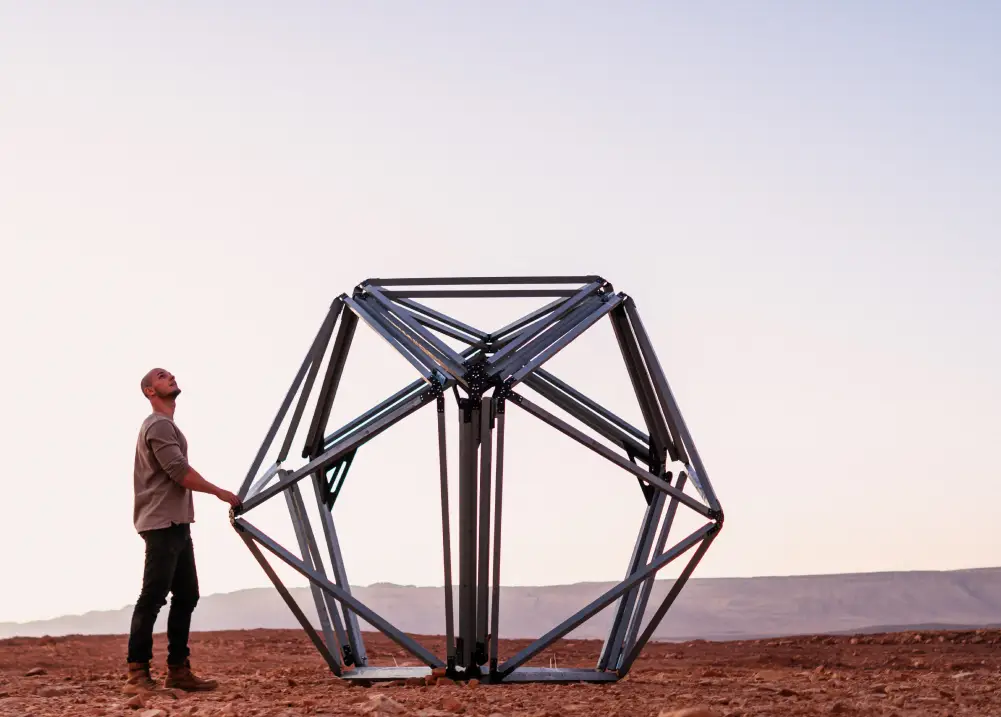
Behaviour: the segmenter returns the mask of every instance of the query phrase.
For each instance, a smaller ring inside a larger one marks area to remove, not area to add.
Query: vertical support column
[[[477,496],[476,445],[479,417],[479,404],[466,399],[459,399],[460,428],[459,522],[460,579],[459,594],[459,634],[457,646],[458,665],[468,670],[472,667],[476,633],[476,558]]]
[[[646,566],[654,540],[666,500],[666,494],[661,491],[655,491],[653,498],[647,506],[625,576],[627,579]],[[638,594],[638,587],[633,587],[618,602],[616,611],[609,634],[599,658],[597,669],[604,670],[617,663],[625,637],[629,618],[632,614]],[[667,481],[671,476],[666,475]]]
[[[454,615],[453,596],[449,506],[448,495],[445,409],[445,402],[443,396],[437,396],[438,441],[440,466],[444,574],[444,590],[446,633],[447,667],[450,671],[454,669],[455,665]]]
[[[500,578],[502,508],[503,472],[505,409],[505,402],[504,398],[498,398],[496,404],[496,431],[497,435],[496,462],[494,534],[493,577],[491,608],[491,628],[489,642],[490,662],[489,667],[491,675],[496,672],[498,663]]]
[[[485,664],[488,658],[486,643],[489,615],[489,562],[490,552],[491,470],[493,430],[492,402],[488,396],[482,396],[480,403],[480,417],[479,428],[480,448],[478,566],[477,589],[477,608],[475,662],[479,665]]]
[[[322,497],[323,477],[321,472],[316,472],[313,477],[321,523],[323,528],[335,584],[346,592],[350,593],[350,588],[331,512],[323,502]],[[342,609],[347,636],[348,646],[345,656],[345,664],[353,664],[357,666],[363,666],[367,664],[367,657],[362,636],[356,615],[347,605],[343,605]]]

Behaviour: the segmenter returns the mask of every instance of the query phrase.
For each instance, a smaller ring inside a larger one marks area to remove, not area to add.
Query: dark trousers
[[[167,663],[171,665],[183,665],[189,656],[188,640],[192,613],[199,599],[197,574],[189,524],[174,524],[169,527],[140,533],[145,542],[145,561],[142,588],[133,612],[128,647],[128,661],[144,663],[152,661],[153,630],[160,609],[165,605],[168,592],[172,594],[167,623],[167,640],[168,644]]]

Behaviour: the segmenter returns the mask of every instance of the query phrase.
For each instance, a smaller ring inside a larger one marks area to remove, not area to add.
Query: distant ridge
[[[666,641],[691,639],[728,640],[815,634],[897,631],[907,629],[967,629],[1001,625],[1001,567],[963,570],[865,573],[778,577],[692,579],[653,638]],[[538,637],[609,588],[613,582],[538,587],[503,587],[501,591],[501,638]],[[199,631],[264,628],[298,628],[298,624],[273,588],[254,588],[235,592],[203,596],[195,613],[191,629]],[[360,600],[401,629],[414,634],[442,634],[444,630],[444,604],[442,588],[379,584],[351,589]],[[81,634],[126,634],[132,606],[116,610],[97,611],[25,623],[0,623],[0,637]],[[613,613],[614,605],[569,635],[574,638],[605,638]],[[309,589],[295,587],[291,593],[315,623],[315,609]],[[660,602],[672,581],[656,581],[651,601]],[[157,630],[164,630],[169,603],[161,612]]]

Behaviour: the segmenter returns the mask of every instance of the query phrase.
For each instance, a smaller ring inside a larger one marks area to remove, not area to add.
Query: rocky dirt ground
[[[606,717],[685,715],[997,715],[1001,717],[1001,631],[909,633],[710,643],[650,644],[627,678],[612,685],[571,685],[465,686],[456,684],[351,686],[332,676],[302,632],[264,630],[194,634],[192,638],[193,665],[198,673],[221,680],[217,692],[195,695],[162,691],[133,702],[122,692],[124,636],[17,638],[0,641],[0,716],[127,715],[134,717],[275,717],[339,715],[488,716],[600,715]],[[532,665],[593,666],[601,645],[594,641],[565,641],[538,657]],[[401,649],[380,635],[367,636],[371,665],[416,664]],[[526,641],[506,641],[501,644],[502,656],[516,652]],[[443,653],[441,638],[420,638],[423,645]],[[164,636],[157,635],[157,655],[163,655]],[[162,678],[162,667],[158,664],[153,674]]]

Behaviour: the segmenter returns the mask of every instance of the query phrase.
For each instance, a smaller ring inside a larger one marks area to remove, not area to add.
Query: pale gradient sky
[[[0,620],[26,620],[131,604],[140,589],[143,547],[132,526],[132,464],[136,430],[149,408],[137,389],[140,376],[154,364],[174,370],[183,389],[176,418],[189,438],[191,463],[209,479],[236,490],[332,298],[368,276],[598,272],[635,298],[724,507],[727,524],[695,575],[705,577],[973,567],[1001,564],[1001,476],[996,457],[1001,417],[1001,240],[1001,127],[999,12],[988,3],[442,3],[211,3],[0,3],[0,234],[4,493],[0,508],[3,584]],[[534,584],[622,578],[642,507],[634,479],[518,413],[509,422],[503,583]],[[336,512],[352,582],[442,583],[433,408],[361,449]],[[223,503],[197,495],[195,539],[203,594],[269,584],[229,525]],[[607,320],[553,362],[553,370],[624,416],[639,420]],[[410,365],[360,326],[333,421],[349,418],[412,379]],[[253,520],[293,546],[283,504]],[[504,323],[495,312],[482,328]]]

